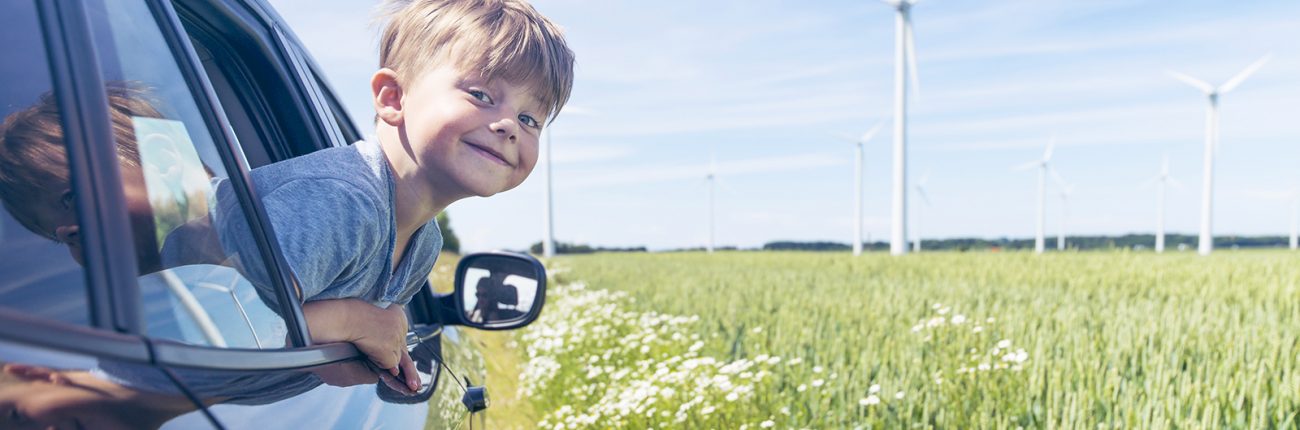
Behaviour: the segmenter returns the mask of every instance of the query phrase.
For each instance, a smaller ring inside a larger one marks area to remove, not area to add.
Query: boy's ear
[[[392,126],[400,126],[403,120],[403,114],[402,103],[403,95],[401,86],[398,80],[396,72],[388,68],[381,68],[372,77],[371,83],[372,93],[372,99],[378,120],[383,121]]]

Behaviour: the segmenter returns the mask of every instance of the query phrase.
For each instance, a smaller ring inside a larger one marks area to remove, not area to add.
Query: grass
[[[752,253],[605,254],[557,258],[551,264],[559,269],[542,319],[518,334],[523,396],[541,416],[537,426],[576,428],[856,428],[1297,428],[1300,405],[1300,258],[1292,252],[1220,252],[1207,259],[1185,254],[1105,253],[1024,254],[932,253],[896,258],[878,254]]]

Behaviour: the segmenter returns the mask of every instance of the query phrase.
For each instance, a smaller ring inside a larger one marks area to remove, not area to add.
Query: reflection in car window
[[[245,219],[240,204],[232,198],[218,203],[212,183],[229,175],[217,152],[216,146],[175,58],[166,54],[171,52],[147,5],[142,0],[116,1],[87,1],[88,14],[106,85],[123,186],[135,244],[145,330],[148,335],[201,345],[249,348],[279,348],[286,345],[286,326],[275,310],[274,287],[268,280],[253,286],[248,280],[247,271],[265,272],[252,266],[262,258],[233,251],[257,248],[223,246],[213,226],[215,209],[221,205],[232,218]]]
[[[0,217],[0,281],[0,307],[75,324],[89,325],[89,314],[85,273],[79,263],[83,258],[73,198],[74,193],[56,98],[53,93],[48,62],[34,4],[30,2],[6,2],[0,15],[0,39],[5,41],[5,59],[0,65],[0,116],[3,120],[0,130]]]

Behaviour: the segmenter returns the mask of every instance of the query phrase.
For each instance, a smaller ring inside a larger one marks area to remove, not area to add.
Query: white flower
[[[899,391],[895,394],[895,398],[901,400],[905,397],[905,393],[903,391]]]
[[[989,363],[982,363],[978,365],[978,370],[985,371],[992,369]]]
[[[983,327],[981,326],[976,326],[971,330],[975,333],[978,333],[983,331]]]
[[[803,384],[802,384],[797,387],[797,391],[799,392],[803,392],[807,390],[807,385]]]
[[[781,413],[785,415],[790,415],[791,413],[789,407],[782,407],[780,410]]]
[[[701,411],[702,415],[706,415],[710,414],[715,411],[715,407],[711,406],[705,406]]]
[[[1004,340],[999,341],[996,346],[1000,349],[1008,349],[1012,345],[1010,340],[1006,339],[1002,339]]]
[[[942,308],[937,310],[938,315],[944,315],[948,313],[948,312],[952,309],[948,307],[944,307]]]
[[[771,428],[775,426],[775,422],[772,420],[767,420],[760,423],[760,427],[763,428]]]
[[[788,364],[792,366],[795,365],[801,364],[804,360],[800,357],[796,357],[788,361]]]
[[[816,373],[821,373],[824,371],[823,367],[819,366],[814,366],[813,368],[813,372]]]
[[[941,308],[943,304],[939,303],[935,303],[931,306],[933,310],[937,310]]]
[[[880,399],[875,395],[870,395],[867,397],[859,400],[859,404],[862,406],[868,406],[875,405],[880,403]]]
[[[960,314],[957,314],[953,316],[951,320],[952,324],[957,325],[963,324],[967,319],[964,315]]]
[[[752,329],[752,333],[753,333],[757,334],[762,332],[763,331],[763,327],[759,326]]]
[[[880,385],[876,384],[872,384],[869,388],[869,394],[874,394],[879,393],[881,389]]]
[[[812,381],[812,386],[816,388],[816,387],[820,387],[824,384],[824,380],[820,379],[816,379]]]
[[[739,394],[735,392],[731,392],[725,396],[725,399],[729,402],[733,402],[739,399]]]

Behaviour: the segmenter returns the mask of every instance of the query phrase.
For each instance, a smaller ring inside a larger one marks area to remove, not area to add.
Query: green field
[[[1137,428],[1300,428],[1300,255],[1291,252],[1225,252],[1203,259],[1190,254],[1125,253],[933,253],[904,256],[800,253],[620,254],[562,257],[550,261],[554,278],[543,318],[516,335],[511,345],[521,356],[520,395],[539,416],[538,428]]]

